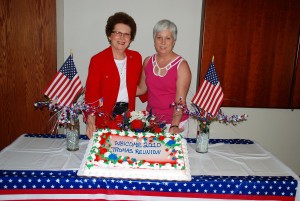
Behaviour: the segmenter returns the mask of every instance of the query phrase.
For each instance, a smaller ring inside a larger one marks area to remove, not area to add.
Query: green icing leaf
[[[88,168],[89,169],[94,166],[92,165],[94,164],[86,164],[86,165]]]

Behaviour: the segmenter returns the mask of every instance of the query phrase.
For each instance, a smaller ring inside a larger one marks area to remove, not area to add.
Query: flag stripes
[[[70,106],[78,95],[83,89],[79,76],[75,67],[75,65],[71,56],[69,56],[69,57],[61,68],[54,77],[50,84],[48,86],[44,91],[44,94],[52,100],[56,101],[60,106]]]
[[[220,83],[217,76],[215,68],[213,63],[212,62],[207,73],[204,80],[201,82],[200,87],[195,95],[191,101],[202,109],[214,116],[216,115],[223,101],[224,97]]]

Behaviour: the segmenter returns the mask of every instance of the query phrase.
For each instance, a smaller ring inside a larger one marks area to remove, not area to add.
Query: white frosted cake
[[[81,165],[77,175],[82,176],[92,177],[123,178],[140,179],[163,180],[191,181],[186,140],[179,134],[159,133],[124,131],[109,129],[100,129],[99,131],[94,133],[93,138],[91,138]]]

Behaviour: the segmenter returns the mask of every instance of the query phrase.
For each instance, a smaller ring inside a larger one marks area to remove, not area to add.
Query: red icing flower
[[[98,161],[102,158],[98,155],[95,155],[95,159],[93,160]]]
[[[159,136],[159,140],[162,141],[166,138],[163,136]]]
[[[100,150],[100,154],[105,154],[107,151],[107,149],[105,148],[101,148]]]
[[[107,138],[104,136],[102,136],[100,141],[98,142],[102,145],[105,144]]]
[[[131,129],[134,130],[139,130],[143,128],[144,127],[144,123],[140,120],[136,119],[137,120],[133,120],[131,124]]]

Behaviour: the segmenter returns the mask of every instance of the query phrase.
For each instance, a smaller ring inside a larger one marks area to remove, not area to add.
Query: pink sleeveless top
[[[183,59],[180,55],[172,61],[167,65],[167,72],[164,76],[156,75],[154,70],[156,63],[156,55],[152,55],[145,68],[146,82],[147,87],[148,91],[148,100],[147,111],[151,111],[149,110],[152,109],[152,113],[161,121],[163,121],[168,124],[172,123],[172,119],[173,113],[174,108],[169,106],[175,101],[176,93],[177,70],[179,65]],[[188,119],[188,115],[184,114],[181,121]]]

